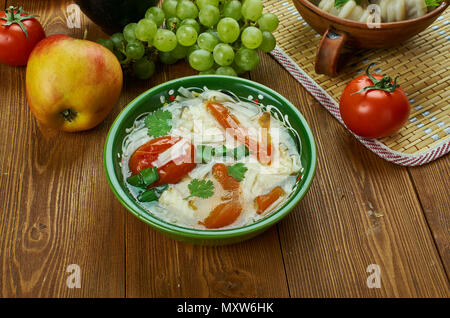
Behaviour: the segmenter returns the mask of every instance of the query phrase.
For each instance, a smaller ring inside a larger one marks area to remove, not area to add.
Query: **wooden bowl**
[[[295,6],[305,21],[317,32],[323,35],[317,51],[315,62],[315,71],[319,74],[325,74],[331,76],[336,76],[343,63],[340,58],[341,52],[343,47],[356,48],[383,48],[398,45],[403,42],[424,30],[436,20],[445,10],[449,4],[444,2],[432,11],[421,17],[414,19],[397,22],[387,23],[380,23],[377,25],[364,23],[340,18],[330,14],[320,9],[308,0],[293,0]]]

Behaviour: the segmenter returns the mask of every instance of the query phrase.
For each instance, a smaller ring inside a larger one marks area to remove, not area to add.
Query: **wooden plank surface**
[[[2,132],[0,147],[2,158],[0,165],[0,212],[0,245],[1,253],[0,274],[1,297],[120,297],[125,295],[124,232],[124,213],[120,213],[122,208],[110,190],[105,178],[102,160],[103,145],[107,131],[119,109],[117,106],[107,120],[94,130],[78,134],[51,133],[39,130],[26,103],[25,84],[25,68],[0,65],[0,76],[8,81],[1,81],[0,106],[0,128]],[[27,11],[38,14],[48,35],[61,32],[81,37],[82,29],[68,29],[65,20],[67,3],[52,1],[21,1]],[[81,289],[69,289],[65,282],[70,275],[66,270],[70,264],[80,265]],[[97,28],[88,28],[93,39],[101,35]],[[125,103],[126,95],[121,97],[121,104]],[[88,21],[83,18],[83,26]]]
[[[294,211],[278,225],[255,239],[236,245],[221,247],[202,247],[176,242],[158,233],[128,213],[114,197],[107,184],[102,166],[102,150],[107,131],[118,112],[137,95],[156,84],[175,78],[195,74],[185,63],[159,68],[158,74],[148,81],[128,80],[118,103],[106,120],[92,131],[76,134],[51,133],[38,127],[27,106],[24,87],[25,69],[0,65],[0,76],[9,80],[0,82],[0,152],[3,156],[0,167],[0,297],[301,297],[328,296],[363,297],[392,296],[396,297],[423,296],[448,297],[448,280],[443,263],[448,264],[448,185],[449,156],[421,168],[408,169],[387,163],[363,147],[340,125],[285,71],[269,55],[263,55],[260,67],[250,74],[250,78],[277,90],[298,106],[313,130],[318,146],[318,170],[310,191]],[[66,23],[68,1],[50,1],[22,0],[25,10],[39,14],[48,35],[62,32],[79,38],[87,28],[90,40],[102,36],[100,29],[83,16],[81,29],[68,29]],[[81,271],[82,289],[69,289],[66,285],[68,264],[79,264]],[[366,267],[371,264],[379,264],[381,271],[381,289],[368,289]]]
[[[391,297],[448,296],[447,279],[406,168],[393,165],[383,160],[363,147],[316,101],[299,88],[298,83],[276,64],[275,60],[263,58],[262,66],[252,73],[252,78],[276,90],[293,102],[305,116],[313,131],[318,147],[318,166],[315,180],[308,194],[288,218],[280,223],[280,234],[291,297],[325,296],[330,297],[363,297],[386,296]],[[365,285],[368,274],[365,269],[371,264],[379,265],[382,276],[382,289],[370,289]],[[277,81],[272,80],[274,71],[277,75]]]
[[[408,169],[414,182],[416,191],[426,218],[426,219],[438,248],[448,276],[450,272],[450,212],[450,159],[448,155],[447,157],[438,160],[426,165]]]

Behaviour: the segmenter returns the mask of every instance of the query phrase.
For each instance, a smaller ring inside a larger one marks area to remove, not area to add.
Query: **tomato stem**
[[[38,17],[38,15],[27,15],[27,11],[26,13],[21,6],[18,10],[17,7],[11,6],[10,7],[4,10],[5,14],[6,17],[0,17],[0,19],[1,19],[7,22],[3,25],[5,26],[9,26],[13,24],[18,24],[22,30],[25,34],[27,39],[29,38],[27,31],[22,21],[25,20],[33,18]],[[24,14],[24,16],[21,15]]]
[[[364,92],[371,90],[382,90],[391,93],[395,91],[400,85],[397,84],[397,80],[399,76],[395,77],[392,84],[392,79],[390,76],[384,75],[383,76],[380,80],[376,79],[369,71],[370,68],[375,65],[375,63],[371,63],[367,68],[366,70],[366,74],[373,84],[373,86],[368,86],[356,92],[351,94],[352,95]]]

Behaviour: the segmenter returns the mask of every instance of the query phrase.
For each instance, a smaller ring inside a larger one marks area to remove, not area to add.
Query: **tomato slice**
[[[245,128],[241,126],[239,122],[233,115],[229,113],[228,109],[222,104],[213,102],[209,102],[206,106],[207,109],[219,123],[222,127],[232,134],[236,139],[238,141],[246,145],[253,154],[256,155],[259,161],[264,164],[270,164],[271,160],[271,145],[269,139],[262,137],[269,143],[265,142],[259,143],[249,137],[247,132]]]
[[[242,206],[237,197],[232,199],[233,200],[220,204],[214,208],[209,215],[204,221],[199,223],[209,229],[216,228],[220,228],[232,224],[238,218],[242,211]]]
[[[257,206],[257,214],[261,214],[266,211],[269,207],[281,197],[285,195],[286,194],[284,190],[279,186],[278,186],[274,188],[268,193],[263,195],[261,195],[255,198],[255,202]]]
[[[213,166],[212,171],[214,177],[215,177],[225,190],[230,191],[237,191],[239,190],[240,182],[235,179],[231,176],[229,176],[227,170],[227,166],[222,163],[218,163]]]
[[[238,218],[242,211],[242,206],[239,199],[239,189],[240,183],[238,181],[228,174],[226,165],[222,163],[216,163],[212,169],[213,175],[226,191],[231,191],[232,195],[231,200],[220,204],[214,208],[203,222],[199,222],[199,224],[203,225],[207,228],[220,228],[232,224]]]
[[[150,141],[140,147],[134,152],[129,161],[129,167],[132,175],[136,175],[142,170],[153,166],[153,162],[157,160],[159,155],[173,146],[181,140],[181,137],[165,136],[150,140]],[[192,144],[188,143],[189,145],[180,155],[179,157],[175,158],[164,165],[158,168],[159,180],[149,187],[153,187],[166,184],[173,184],[177,183],[191,171],[195,168],[196,164],[194,161],[195,148]]]

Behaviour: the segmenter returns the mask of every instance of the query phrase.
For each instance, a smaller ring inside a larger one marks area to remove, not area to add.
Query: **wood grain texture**
[[[0,246],[1,250],[0,277],[0,297],[91,297],[95,296],[116,297],[124,296],[124,214],[114,212],[121,208],[105,181],[102,159],[103,144],[108,129],[117,112],[117,107],[102,125],[91,131],[78,134],[58,133],[40,130],[27,105],[25,90],[25,68],[0,65],[0,75],[9,81],[1,81],[0,106],[0,129],[4,132],[1,136],[0,151],[3,159],[0,163],[0,212]],[[26,10],[41,15],[40,19],[48,35],[61,32],[76,36],[81,36],[81,29],[68,30],[65,21],[67,2],[43,1],[21,1]],[[66,284],[67,276],[66,267],[71,264],[79,264],[81,271],[81,289],[69,289]],[[101,34],[94,28],[91,34],[94,39]],[[82,22],[85,27],[88,20],[83,18]]]
[[[447,278],[418,201],[406,168],[393,165],[381,159],[363,147],[309,95],[305,94],[296,81],[274,61],[264,57],[261,66],[252,73],[252,78],[276,90],[293,102],[305,116],[313,131],[318,147],[318,166],[315,180],[308,194],[298,206],[279,226],[282,246],[291,296],[296,297],[370,297],[383,296],[394,297],[437,296],[448,297]],[[369,289],[366,285],[366,268],[371,264],[379,264],[382,276],[382,289]],[[276,82],[272,78],[274,73],[278,74]]]
[[[277,226],[249,241],[235,245],[220,247],[200,247],[177,242],[158,233],[126,211],[112,193],[104,175],[102,153],[107,131],[120,110],[137,95],[159,83],[195,73],[183,62],[170,66],[158,66],[157,74],[148,81],[126,80],[119,102],[104,122],[89,132],[70,134],[51,132],[38,127],[27,105],[24,88],[25,69],[0,65],[0,77],[9,81],[0,81],[0,155],[0,297],[290,297],[339,296],[353,297],[414,296],[448,297],[448,281],[442,261],[448,265],[448,156],[424,167],[409,169],[387,163],[363,147],[280,66],[267,55],[261,55],[261,65],[249,77],[277,90],[298,106],[313,130],[318,146],[318,170],[310,191],[293,212]],[[27,11],[39,14],[47,34],[64,33],[80,38],[86,28],[92,41],[103,33],[83,15],[81,29],[68,29],[66,23],[68,1],[53,1],[23,0],[22,4]],[[82,281],[80,289],[69,289],[66,285],[68,264],[80,264]],[[366,288],[368,264],[378,264],[381,269],[381,289]],[[11,3],[0,0],[0,6]]]
[[[450,157],[447,156],[424,166],[409,168],[410,175],[412,176],[419,199],[429,226],[432,232],[433,236],[438,248],[448,276],[450,272],[450,190]]]

